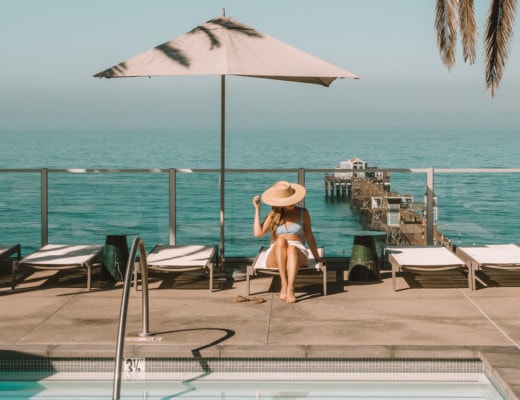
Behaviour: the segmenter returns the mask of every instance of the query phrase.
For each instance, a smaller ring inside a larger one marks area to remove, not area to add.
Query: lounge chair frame
[[[470,272],[472,280],[472,290],[476,290],[476,281],[479,280],[484,286],[488,286],[477,277],[476,272],[480,270],[490,269],[499,270],[520,271],[520,246],[513,244],[499,244],[492,245],[465,247],[457,247],[456,253],[466,264]]]
[[[276,275],[280,276],[278,268],[267,268],[264,263],[265,261],[265,254],[268,248],[267,246],[262,246],[255,258],[252,265],[248,265],[246,271],[247,295],[251,295],[251,277],[255,277],[259,274]],[[322,274],[322,292],[325,297],[327,294],[327,268],[326,264],[320,262],[316,262],[310,250],[307,249],[308,252],[309,262],[308,266],[299,268],[298,275],[311,273],[312,274]],[[323,258],[324,250],[321,246],[318,250],[319,255]]]
[[[180,273],[198,270],[204,270],[208,272],[209,276],[209,290],[213,293],[214,270],[218,263],[218,245],[164,245],[158,244],[147,254],[146,261],[149,271],[154,271],[164,273]],[[135,268],[134,279],[136,289],[137,289],[138,275],[140,268]]]
[[[16,286],[16,274],[23,269],[44,270],[62,270],[85,269],[87,273],[87,289],[91,291],[92,274],[92,270],[95,265],[101,267],[101,260],[103,253],[104,245],[74,245],[52,244],[47,244],[29,255],[21,259],[13,261],[12,266],[11,288],[14,290]]]
[[[386,247],[383,252],[388,256],[388,260],[392,267],[392,282],[393,290],[397,291],[396,275],[400,272],[408,271],[417,272],[439,272],[451,270],[459,270],[462,272],[468,271],[468,288],[472,289],[472,274],[467,268],[465,262],[458,257],[451,251],[445,247],[441,246],[400,246],[398,247]],[[421,260],[419,261],[404,257],[406,253],[410,254],[410,252],[421,252]]]
[[[0,245],[0,260],[2,260],[7,259],[11,257],[12,257],[15,253],[18,260],[21,259],[21,246],[20,244],[17,244],[13,245]]]

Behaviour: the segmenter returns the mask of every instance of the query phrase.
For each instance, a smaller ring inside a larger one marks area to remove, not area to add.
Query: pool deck
[[[214,293],[209,292],[207,279],[196,275],[152,275],[149,296],[151,337],[144,339],[137,335],[142,330],[141,307],[141,292],[131,289],[124,357],[323,357],[392,359],[397,358],[481,358],[497,381],[505,388],[512,399],[520,399],[520,276],[485,276],[488,287],[473,291],[467,290],[467,279],[458,272],[449,272],[443,277],[438,275],[424,276],[404,275],[398,278],[398,291],[393,292],[390,271],[383,271],[380,282],[342,282],[343,275],[333,270],[334,264],[341,265],[342,260],[329,261],[329,296],[319,295],[321,284],[319,277],[300,277],[296,304],[282,302],[275,291],[278,280],[269,276],[255,278],[252,282],[252,293],[248,298],[263,297],[265,302],[233,302],[238,295],[246,296],[245,261],[216,276]],[[114,357],[123,284],[106,283],[94,278],[92,291],[87,292],[85,273],[39,272],[29,275],[13,292],[10,288],[10,264],[0,264],[0,292],[2,308],[0,323],[0,348],[4,354],[27,354],[52,357]]]

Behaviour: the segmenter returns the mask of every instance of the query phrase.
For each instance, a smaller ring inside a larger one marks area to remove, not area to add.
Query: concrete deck
[[[266,299],[265,303],[233,302],[238,295],[246,295],[245,262],[216,277],[216,291],[209,293],[207,278],[194,275],[152,275],[150,289],[150,330],[154,335],[154,341],[139,341],[136,334],[141,331],[141,291],[131,291],[124,356],[137,357],[193,357],[194,352],[207,357],[307,357],[384,358],[481,358],[512,399],[520,399],[520,276],[486,276],[481,278],[490,286],[474,291],[468,291],[466,278],[457,272],[427,276],[402,275],[398,279],[398,291],[393,292],[390,271],[384,271],[380,282],[337,282],[333,262],[329,262],[329,296],[320,296],[320,277],[301,277],[297,291],[297,303],[289,305],[281,301],[276,292],[269,292],[278,281],[270,276],[255,278],[252,282],[252,295]],[[55,357],[114,357],[122,289],[122,284],[106,283],[94,278],[92,292],[86,292],[86,278],[83,272],[36,272],[26,277],[13,292],[10,288],[10,264],[1,265],[0,290],[2,309],[0,323],[0,350]]]

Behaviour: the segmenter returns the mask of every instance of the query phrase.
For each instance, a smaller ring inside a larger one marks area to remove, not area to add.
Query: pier
[[[425,203],[416,203],[412,196],[388,191],[376,182],[366,178],[356,178],[352,182],[348,195],[348,201],[350,205],[359,215],[361,225],[371,230],[387,232],[387,244],[394,245],[426,245],[426,222],[423,217],[425,213]]]
[[[387,233],[386,244],[391,245],[418,246],[427,244],[426,231],[427,227],[425,202],[415,202],[412,195],[391,192],[390,173],[378,171],[375,167],[367,169],[367,163],[357,158],[354,158],[345,162],[341,162],[337,172],[324,176],[325,190],[325,197],[337,197],[347,199],[350,206],[359,216],[359,223],[362,228],[375,231],[383,231]],[[434,243],[451,246],[451,242],[439,232],[434,221]],[[437,210],[436,197],[434,197],[434,220],[437,220]]]

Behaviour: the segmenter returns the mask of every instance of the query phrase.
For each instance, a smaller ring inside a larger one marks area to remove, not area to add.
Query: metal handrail
[[[113,392],[113,400],[119,400],[121,388],[121,373],[123,362],[124,342],[126,326],[126,321],[130,291],[137,250],[139,248],[140,256],[140,261],[142,277],[142,300],[143,330],[138,336],[150,336],[149,327],[149,314],[148,291],[148,270],[146,258],[146,250],[144,242],[140,237],[135,237],[132,244],[127,265],[122,297],[121,304],[119,325],[117,341],[114,375]]]

